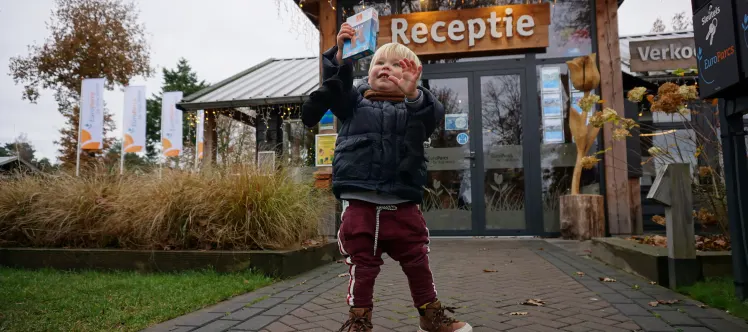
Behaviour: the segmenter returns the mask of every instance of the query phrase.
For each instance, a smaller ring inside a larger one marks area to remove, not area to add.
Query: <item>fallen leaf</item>
[[[583,272],[576,272],[576,275],[581,277],[586,275],[585,274],[584,272]]]
[[[698,304],[698,307],[704,309],[709,307],[709,306],[704,304],[700,304],[699,306]]]
[[[589,249],[585,249],[584,252],[590,253],[593,252]]]
[[[632,286],[633,289],[638,290],[640,289],[640,286],[635,284],[635,285]]]
[[[653,281],[650,281],[650,285],[656,285],[657,283]]]
[[[542,300],[540,299],[528,299],[523,302],[519,303],[523,305],[538,306],[542,306],[546,303]]]
[[[543,251],[544,249],[545,248],[540,248],[537,250]]]
[[[659,304],[670,305],[674,304],[679,302],[679,300],[673,299],[671,300],[657,300],[657,301]]]
[[[346,277],[350,276],[349,273],[343,273],[338,275],[339,279],[341,277]]]
[[[659,303],[658,301],[654,301],[647,303],[652,307],[657,307]]]
[[[499,271],[495,270],[484,269],[483,272],[488,273],[494,273]]]
[[[617,282],[616,279],[611,278],[607,277],[600,277],[599,280],[603,282]]]
[[[517,316],[523,316],[528,315],[528,312],[512,312],[508,315]]]

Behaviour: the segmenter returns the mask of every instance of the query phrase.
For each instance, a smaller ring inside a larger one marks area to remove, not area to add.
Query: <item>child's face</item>
[[[373,90],[385,92],[397,92],[401,90],[395,84],[387,78],[391,76],[402,79],[403,72],[399,62],[401,58],[390,56],[382,55],[371,65],[372,67],[367,81]]]

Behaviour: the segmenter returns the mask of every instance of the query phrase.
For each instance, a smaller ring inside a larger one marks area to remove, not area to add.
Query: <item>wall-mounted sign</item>
[[[748,77],[748,1],[735,1],[735,20],[738,26],[736,30],[737,34],[736,39],[737,39],[738,49],[740,50],[742,67],[744,72],[743,73],[744,77]]]
[[[424,12],[380,17],[380,31],[378,39],[378,46],[391,42],[397,42],[407,46],[419,55],[453,54],[457,55],[475,52],[489,52],[516,49],[546,48],[549,44],[550,3],[526,5],[511,5],[459,10]]]
[[[337,134],[319,134],[315,136],[315,167],[328,166],[332,166],[334,156]]]
[[[723,90],[739,82],[740,77],[738,65],[738,57],[736,52],[734,19],[731,0],[712,0],[709,4],[703,7],[693,15],[694,29],[694,37],[696,45],[696,58],[698,62],[700,97],[705,98],[714,97]]]
[[[334,129],[334,116],[331,110],[327,110],[325,114],[323,116],[319,123],[319,130],[330,130]]]
[[[631,42],[629,43],[630,59],[631,72],[642,72],[672,70],[681,68],[685,69],[697,66],[696,65],[694,38],[679,38],[675,39],[666,39]]]

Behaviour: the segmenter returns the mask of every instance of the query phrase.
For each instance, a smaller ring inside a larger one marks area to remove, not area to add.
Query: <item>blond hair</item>
[[[371,71],[378,60],[382,57],[393,57],[406,59],[411,60],[415,62],[416,66],[421,66],[421,62],[417,55],[411,50],[407,47],[401,44],[392,42],[383,45],[377,49],[370,62],[369,75],[371,74]]]

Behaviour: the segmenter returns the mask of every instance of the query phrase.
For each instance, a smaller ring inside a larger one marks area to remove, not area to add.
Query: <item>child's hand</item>
[[[418,97],[417,84],[418,78],[420,77],[422,70],[422,66],[416,66],[415,61],[404,59],[399,62],[402,69],[402,79],[399,79],[393,76],[388,76],[388,79],[398,86],[399,89],[405,94],[408,99],[413,100]]]
[[[336,58],[338,62],[338,66],[343,64],[342,53],[344,42],[347,38],[349,40],[354,38],[355,34],[355,30],[347,23],[343,23],[338,34],[336,39],[338,50],[336,54]]]

